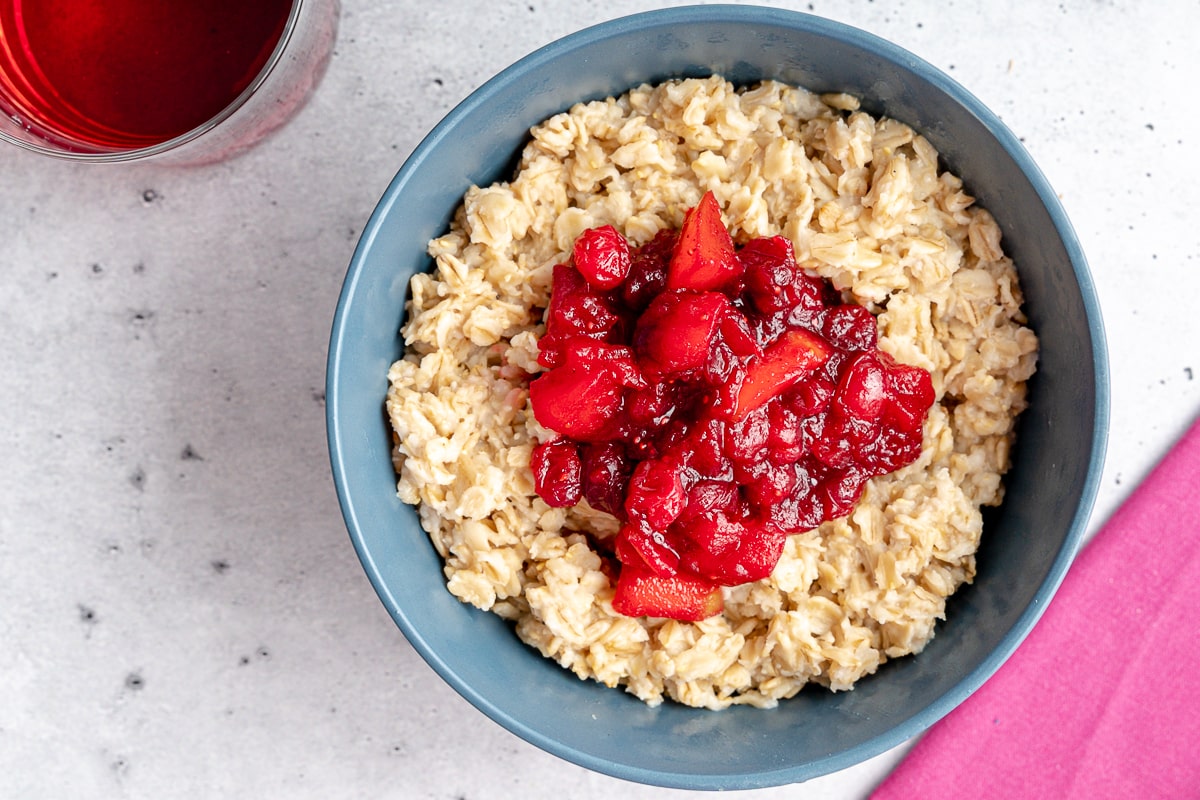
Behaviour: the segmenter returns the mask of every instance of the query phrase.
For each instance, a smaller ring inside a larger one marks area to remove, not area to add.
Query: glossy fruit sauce
[[[0,0],[0,107],[54,138],[97,147],[134,148],[161,143],[198,127],[230,105],[261,72],[284,32],[294,0]]]
[[[711,192],[706,194],[678,231],[666,231],[636,250],[611,226],[586,231],[575,244],[571,263],[556,266],[539,361],[547,370],[530,383],[530,399],[537,421],[560,436],[535,448],[532,461],[536,490],[549,505],[564,508],[586,498],[593,507],[612,513],[623,523],[618,535],[596,546],[607,555],[617,579],[613,606],[619,613],[698,620],[722,611],[720,589],[769,577],[789,536],[848,514],[869,479],[912,463],[921,453],[923,422],[935,396],[926,371],[898,364],[877,348],[876,320],[865,307],[844,303],[831,285],[798,267],[790,241],[782,237],[756,239],[736,250]]]

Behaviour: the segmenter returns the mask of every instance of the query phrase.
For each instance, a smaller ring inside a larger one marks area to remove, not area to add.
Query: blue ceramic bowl
[[[872,35],[814,16],[749,6],[703,6],[651,12],[608,22],[564,38],[528,56],[485,84],[440,122],[403,165],[368,222],[347,273],[332,331],[327,374],[327,422],[334,477],[350,537],[379,596],[409,641],[443,678],[483,713],[529,742],[576,764],[632,781],[693,789],[745,789],[796,782],[847,767],[901,743],[936,722],[982,684],[1011,654],[1038,619],[1067,570],[1084,533],[1101,471],[1108,419],[1107,364],[1098,305],[1083,253],[1054,192],[1012,133],[968,92],[918,57]],[[832,694],[816,686],[768,711],[738,707],[715,713],[667,703],[655,709],[620,691],[580,680],[521,643],[506,622],[458,602],[445,588],[440,561],[412,510],[397,499],[383,404],[388,367],[402,352],[400,329],[409,278],[432,265],[425,253],[426,241],[444,232],[466,188],[509,178],[530,126],[580,101],[619,94],[639,83],[717,72],[740,84],[773,77],[818,91],[845,91],[861,97],[866,111],[898,118],[924,133],[983,206],[994,212],[1023,281],[1029,317],[1042,342],[1038,372],[1030,386],[1031,405],[1023,417],[1005,504],[987,518],[976,581],[954,596],[934,639],[919,656],[890,662],[850,692]]]

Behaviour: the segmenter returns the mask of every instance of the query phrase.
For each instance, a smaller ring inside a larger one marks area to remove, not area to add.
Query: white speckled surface
[[[503,731],[454,694],[409,647],[373,594],[345,534],[328,473],[322,398],[327,337],[337,293],[358,234],[378,197],[409,151],[451,106],[511,61],[576,28],[662,3],[545,0],[490,3],[368,0],[344,0],[339,42],[328,74],[309,106],[282,132],[238,160],[201,169],[78,165],[0,150],[0,414],[0,798],[610,798],[683,798],[689,793],[627,785],[557,760]],[[1200,191],[1195,84],[1200,75],[1197,2],[992,3],[816,0],[775,5],[815,12],[881,34],[946,70],[997,112],[1021,137],[1063,199],[1089,257],[1106,318],[1112,362],[1112,441],[1092,529],[1098,527],[1200,409],[1200,313]],[[797,787],[735,794],[743,798],[862,798],[904,753],[902,747],[859,766]]]

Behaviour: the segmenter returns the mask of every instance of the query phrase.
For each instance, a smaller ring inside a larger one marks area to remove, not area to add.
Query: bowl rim
[[[751,789],[797,782],[847,768],[905,742],[930,727],[975,692],[1012,655],[1038,621],[1063,580],[1084,539],[1103,471],[1109,430],[1109,372],[1107,346],[1098,298],[1083,250],[1058,196],[1016,135],[992,111],[955,80],[910,51],[875,34],[838,21],[808,13],[754,5],[715,4],[682,6],[634,13],[585,27],[540,47],[488,79],[447,113],[414,148],[382,194],[355,247],[335,310],[327,360],[326,395],[327,436],[334,482],[348,532],[371,584],[405,637],[440,677],[473,706],[502,727],[543,750],[585,768],[632,782],[684,789]],[[466,115],[514,82],[519,75],[580,48],[643,28],[659,28],[682,23],[754,23],[791,28],[871,51],[948,94],[986,127],[1028,180],[1047,211],[1067,253],[1087,319],[1093,360],[1095,404],[1089,465],[1070,528],[1032,602],[980,664],[931,703],[887,731],[846,750],[801,764],[752,775],[702,775],[644,769],[614,762],[565,745],[510,717],[456,674],[422,636],[389,591],[378,565],[364,543],[343,457],[338,381],[348,309],[367,257],[399,193],[428,156]]]

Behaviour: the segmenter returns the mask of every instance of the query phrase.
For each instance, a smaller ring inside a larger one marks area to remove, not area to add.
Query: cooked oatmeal
[[[948,596],[973,577],[982,527],[981,507],[1001,502],[1015,419],[1025,404],[1025,383],[1034,371],[1038,339],[1024,324],[1017,276],[992,215],[973,204],[958,178],[938,169],[938,154],[926,139],[901,122],[868,116],[849,95],[818,95],[773,81],[743,91],[716,76],[640,87],[619,98],[577,105],[533,128],[513,181],[469,189],[448,233],[428,245],[437,269],[412,278],[405,356],[390,368],[387,410],[394,432],[399,497],[413,505],[444,562],[448,588],[458,599],[512,620],[519,638],[578,675],[625,689],[653,706],[665,698],[713,710],[737,703],[768,707],[812,681],[837,691],[847,689],[888,659],[919,652],[932,637]],[[554,265],[568,261],[577,234],[610,223],[637,246],[680,221],[707,189],[717,197],[735,241],[781,234],[792,240],[798,261],[877,314],[880,348],[903,363],[929,370],[938,399],[925,421],[923,453],[914,465],[870,481],[852,514],[790,538],[770,579],[725,589],[725,613],[697,623],[621,616],[611,607],[612,587],[586,537],[616,533],[617,520],[582,503],[569,509],[551,508],[536,495],[529,466],[532,446],[554,435],[537,423],[528,406],[528,377],[543,370],[536,361]]]

